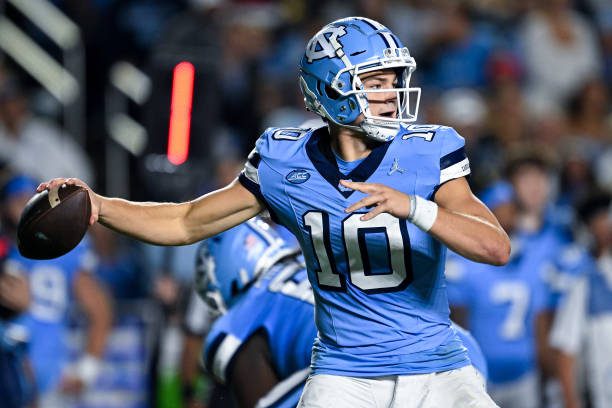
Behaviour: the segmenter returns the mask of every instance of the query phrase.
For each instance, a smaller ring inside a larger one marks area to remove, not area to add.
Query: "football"
[[[17,235],[17,242],[20,253],[27,258],[40,260],[56,258],[69,252],[81,241],[88,228],[91,211],[91,204],[87,190],[81,186],[63,184],[58,188],[46,190],[35,195],[30,199],[24,208],[19,221]]]

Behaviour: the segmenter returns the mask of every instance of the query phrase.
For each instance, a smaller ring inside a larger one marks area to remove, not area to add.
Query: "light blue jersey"
[[[338,184],[341,179],[381,183],[405,193],[432,199],[440,185],[452,179],[467,176],[470,165],[464,151],[464,140],[451,128],[434,125],[410,125],[389,142],[378,144],[364,160],[346,175],[341,173],[329,145],[327,128],[309,129],[270,128],[260,137],[240,177],[241,183],[267,205],[273,217],[296,236],[302,248],[315,297],[318,335],[313,348],[312,369],[315,374],[321,373],[367,377],[437,372],[459,368],[470,363],[463,345],[450,325],[448,304],[443,273],[446,249],[440,242],[408,222],[384,213],[368,221],[360,221],[361,213],[346,214],[344,209],[364,197],[363,193],[346,189]]]
[[[561,299],[568,290],[574,285],[576,281],[585,271],[590,269],[587,266],[588,253],[587,255],[584,248],[576,244],[568,244],[557,239],[556,241],[551,242],[549,247],[545,249],[548,254],[548,261],[542,274],[543,278],[547,285],[548,291],[547,310],[552,311],[557,309]]]
[[[7,262],[11,268],[16,268],[28,278],[30,287],[31,303],[29,310],[18,320],[28,331],[30,340],[29,353],[39,392],[44,393],[56,387],[61,379],[62,368],[69,360],[68,350],[66,345],[67,325],[67,311],[73,299],[73,284],[78,273],[89,268],[92,257],[87,244],[83,242],[73,250],[64,256],[51,260],[39,261],[28,259],[20,255],[16,248],[11,249]]]
[[[316,336],[314,321],[313,295],[304,265],[293,259],[287,261],[283,261],[270,268],[242,297],[228,312],[216,321],[207,337],[203,357],[206,367],[220,381],[225,383],[229,377],[228,373],[232,367],[232,362],[243,344],[259,331],[266,335],[270,349],[271,363],[281,382],[267,397],[269,403],[264,406],[285,407],[296,406],[309,371],[312,344]]]
[[[232,368],[232,362],[245,342],[258,332],[263,331],[269,341],[273,368],[279,376],[280,382],[259,402],[261,407],[289,408],[297,405],[310,370],[311,348],[317,333],[314,323],[313,293],[304,267],[293,259],[275,265],[258,280],[227,313],[218,319],[207,336],[203,357],[206,367],[222,383],[226,383]],[[466,348],[472,363],[486,380],[487,370],[484,356],[479,346],[469,332],[455,324],[451,324]]]
[[[562,297],[556,314],[550,337],[551,345],[566,354],[579,357],[582,362],[586,388],[591,397],[592,407],[608,407],[612,398],[612,349],[610,340],[612,336],[612,257],[609,252],[602,254],[596,259],[584,249],[573,247],[564,252],[560,258],[559,266],[570,272],[580,270],[580,276],[574,280]]]
[[[485,357],[479,344],[469,331],[465,329],[453,322],[452,326],[456,331],[464,346],[467,350],[469,358],[472,364],[479,372],[486,381],[488,381],[489,375]]]
[[[455,254],[449,254],[447,265],[448,290],[450,304],[468,308],[468,327],[482,348],[488,365],[489,379],[492,384],[501,384],[517,380],[526,374],[535,372],[537,366],[535,343],[535,318],[538,313],[546,309],[549,302],[550,294],[548,286],[543,278],[548,260],[545,246],[551,243],[546,240],[537,241],[523,240],[514,238],[511,260],[504,266],[499,267],[472,262]]]

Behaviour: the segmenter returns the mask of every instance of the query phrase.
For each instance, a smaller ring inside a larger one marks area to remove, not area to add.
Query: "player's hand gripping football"
[[[409,217],[411,209],[410,198],[408,195],[385,185],[376,183],[356,182],[341,179],[340,183],[345,187],[356,190],[368,195],[347,208],[345,212],[349,213],[354,212],[360,209],[375,206],[372,210],[360,217],[363,222],[371,219],[384,212],[388,213],[398,218],[405,219]]]
[[[80,186],[86,188],[89,194],[91,205],[91,214],[89,222],[89,225],[92,225],[99,220],[98,219],[100,211],[101,201],[100,197],[84,182],[82,180],[75,178],[55,178],[45,182],[41,183],[37,188],[37,192],[41,192],[45,190],[45,189],[49,190],[54,187],[59,186],[63,184],[75,185]]]

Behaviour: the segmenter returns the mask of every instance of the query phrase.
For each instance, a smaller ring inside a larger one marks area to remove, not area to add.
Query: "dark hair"
[[[544,173],[549,173],[553,170],[552,162],[547,155],[542,152],[537,150],[530,149],[528,150],[521,150],[510,153],[506,161],[504,172],[505,178],[509,180],[518,173],[518,170],[525,166],[529,166],[534,167],[540,170]]]
[[[609,211],[612,200],[611,194],[602,190],[594,190],[589,193],[586,196],[577,206],[577,216],[582,223],[587,224],[592,220],[592,218],[604,211]]]

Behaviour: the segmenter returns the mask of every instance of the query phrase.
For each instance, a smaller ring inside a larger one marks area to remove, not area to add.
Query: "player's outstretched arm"
[[[102,369],[102,359],[107,343],[108,337],[112,328],[113,313],[110,299],[106,291],[90,270],[80,270],[73,283],[75,297],[88,319],[85,352],[78,361],[62,377],[60,387],[64,393],[77,394],[95,382]]]
[[[445,182],[435,194],[435,203],[419,197],[411,196],[386,186],[374,183],[360,183],[343,180],[340,182],[345,186],[369,194],[345,210],[350,213],[366,207],[375,206],[370,212],[362,216],[362,220],[369,220],[384,211],[399,218],[407,219],[439,240],[454,251],[471,260],[496,265],[503,265],[508,261],[510,250],[509,238],[494,216],[483,203],[474,196],[464,177]]]
[[[41,184],[36,191],[42,191],[64,183],[80,185],[88,189],[92,206],[91,224],[98,222],[114,230],[145,242],[160,245],[183,245],[193,243],[219,233],[243,222],[261,212],[263,207],[256,197],[236,180],[229,185],[193,200],[179,203],[135,202],[122,199],[105,197],[96,193],[81,180],[59,178]]]

